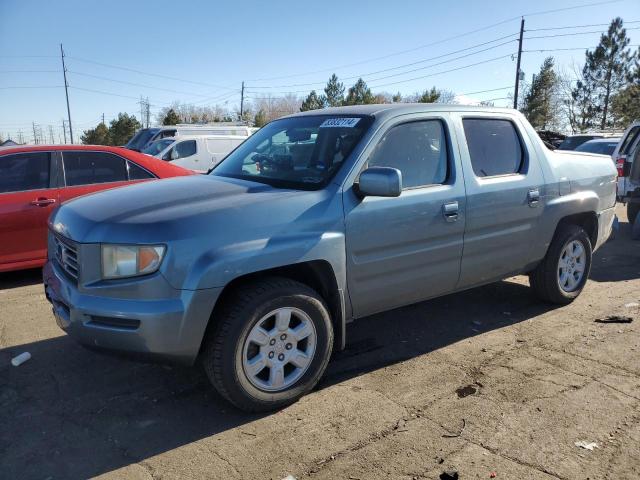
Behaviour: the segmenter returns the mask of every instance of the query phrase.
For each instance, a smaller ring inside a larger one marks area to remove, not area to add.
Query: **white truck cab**
[[[124,147],[137,151],[144,151],[152,142],[169,137],[177,137],[203,135],[221,135],[241,136],[247,138],[255,132],[257,128],[244,125],[228,124],[220,123],[222,124],[183,124],[145,128],[139,130]]]
[[[165,147],[161,151],[152,154],[157,158],[185,168],[200,172],[205,172],[217,165],[230,152],[247,139],[247,136],[233,135],[182,135],[172,139],[166,138],[156,141],[147,148],[151,149],[160,142],[164,142]],[[169,143],[169,139],[174,141]]]

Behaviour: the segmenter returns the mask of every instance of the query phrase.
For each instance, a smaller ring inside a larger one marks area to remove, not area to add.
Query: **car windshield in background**
[[[358,116],[345,117],[324,115],[285,118],[271,122],[246,140],[212,171],[212,175],[250,180],[268,184],[278,187],[312,190],[322,188],[332,178],[360,140],[373,121],[372,117]]]
[[[170,145],[176,141],[172,138],[166,138],[164,139],[156,140],[143,149],[142,153],[148,154],[154,156],[160,153]]]
[[[595,136],[582,135],[580,136],[572,136],[568,137],[559,145],[558,150],[574,150],[580,145],[588,141],[599,137]]]
[[[137,151],[141,151],[151,139],[154,135],[161,130],[157,128],[146,128],[139,131],[133,136],[125,146],[126,148]]]
[[[589,141],[584,143],[576,148],[575,151],[608,155],[612,155],[618,143],[619,139],[613,139],[610,141]]]

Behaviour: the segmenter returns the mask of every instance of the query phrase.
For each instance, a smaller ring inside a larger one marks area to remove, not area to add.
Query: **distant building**
[[[8,139],[0,144],[0,147],[7,147],[18,146],[19,144],[14,141],[10,139]]]

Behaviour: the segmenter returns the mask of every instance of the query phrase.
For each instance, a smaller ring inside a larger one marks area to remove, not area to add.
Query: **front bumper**
[[[175,298],[161,299],[116,298],[105,295],[105,288],[92,293],[90,288],[77,287],[65,274],[53,260],[44,265],[43,276],[46,297],[50,301],[57,324],[68,334],[82,344],[102,349],[138,354],[171,362],[192,365],[196,359],[215,303],[222,289],[218,288],[198,290],[176,290]]]

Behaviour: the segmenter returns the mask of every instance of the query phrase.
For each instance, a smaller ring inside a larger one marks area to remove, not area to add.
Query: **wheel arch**
[[[233,291],[242,285],[269,277],[284,277],[304,284],[316,291],[326,302],[330,312],[332,324],[334,331],[334,348],[343,349],[345,344],[346,317],[344,292],[339,288],[335,272],[330,263],[324,260],[314,260],[276,267],[249,273],[235,278],[225,285],[215,304],[207,325],[199,350],[199,356],[207,338],[215,328],[217,322],[216,316],[220,311],[225,302]]]
[[[567,215],[559,219],[554,232],[554,237],[560,228],[566,225],[577,225],[584,229],[590,239],[593,249],[595,249],[598,238],[598,217],[595,211],[587,211],[584,212]]]

